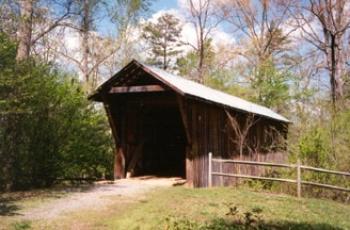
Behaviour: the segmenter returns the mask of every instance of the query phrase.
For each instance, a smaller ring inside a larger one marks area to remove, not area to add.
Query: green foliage
[[[196,52],[192,51],[193,52],[188,52],[185,56],[178,58],[176,62],[176,67],[179,72],[179,75],[189,77],[194,74],[198,60]]]
[[[176,59],[176,68],[181,76],[184,76],[191,79],[197,75],[199,58],[198,53],[196,50],[191,50],[183,56]],[[203,71],[203,75],[204,79],[210,76],[210,72],[213,66],[215,57],[215,53],[212,44],[212,39],[207,39],[204,44],[204,58],[203,63],[205,63]]]
[[[339,112],[332,118],[327,102],[326,105],[319,105],[323,113],[319,115],[314,111],[306,115],[307,119],[303,120],[298,132],[292,128],[291,133],[292,137],[289,144],[290,158],[290,162],[295,162],[299,158],[302,164],[317,167],[342,171],[350,171],[350,135],[349,130],[350,114],[348,109]],[[342,176],[303,170],[302,175],[303,180],[316,182],[344,187],[349,187],[350,185],[348,178]],[[347,200],[348,194],[331,190],[323,189],[309,186],[305,186],[302,193],[305,195],[321,197],[326,197],[338,200]],[[296,178],[295,171],[286,176],[292,178]]]
[[[292,137],[289,144],[290,145],[291,159],[293,162],[299,157],[305,165],[306,164],[317,167],[334,168],[343,171],[350,171],[350,143],[350,110],[345,108],[332,117],[330,109],[326,106],[320,106],[323,113],[319,115],[306,114],[307,119],[302,120],[303,124],[299,127],[299,131],[292,129]]]
[[[291,99],[290,95],[288,81],[291,80],[291,75],[286,71],[281,71],[277,69],[271,60],[267,60],[259,66],[253,74],[254,74],[251,84],[252,89],[256,92],[252,99],[258,103],[267,106],[265,107],[273,108],[280,112],[286,110],[287,103],[285,103]]]
[[[110,175],[112,167],[111,139],[105,115],[91,105],[87,100],[78,81],[73,77],[61,72],[53,67],[31,60],[26,63],[16,64],[14,60],[15,55],[10,54],[16,51],[12,45],[6,45],[7,40],[2,40],[1,48],[11,53],[2,60],[3,67],[0,72],[0,155],[3,160],[0,164],[2,171],[0,175],[0,189],[19,189],[31,187],[49,186],[59,177],[100,177],[105,174]]]
[[[23,221],[19,221],[14,223],[13,225],[13,229],[18,230],[22,230],[31,229],[31,222],[29,221],[25,221],[25,220]]]
[[[15,63],[16,49],[16,44],[10,41],[8,37],[5,35],[1,33],[0,34],[0,70],[6,67],[7,66],[12,65]]]
[[[339,113],[336,119],[334,127],[335,131],[335,138],[334,142],[335,152],[336,168],[343,171],[350,171],[350,109],[346,109]]]
[[[299,146],[299,157],[304,164],[312,166],[323,167],[329,167],[330,159],[330,152],[329,137],[325,130],[324,130],[319,127],[315,127],[305,133],[300,137]]]
[[[250,99],[252,97],[253,93],[253,92],[250,87],[246,87],[238,83],[239,81],[239,77],[236,72],[230,70],[224,69],[215,69],[213,68],[210,75],[206,77],[205,82],[206,85],[208,86],[226,93],[246,99]]]

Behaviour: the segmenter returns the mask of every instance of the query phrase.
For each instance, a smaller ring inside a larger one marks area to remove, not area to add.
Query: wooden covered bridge
[[[178,176],[185,178],[190,186],[199,187],[204,187],[208,185],[208,153],[212,152],[214,157],[236,159],[241,157],[245,159],[258,160],[282,161],[284,157],[280,150],[285,147],[283,139],[286,138],[288,123],[287,119],[267,108],[207,87],[203,85],[169,73],[157,68],[149,66],[134,60],[100,86],[90,98],[95,101],[103,102],[109,119],[116,146],[114,174],[115,179],[141,175]],[[246,131],[244,145],[237,142]],[[228,171],[236,169],[223,168]],[[244,130],[248,125],[250,130]],[[230,184],[229,179],[224,184]],[[235,123],[239,127],[232,127]],[[241,152],[245,153],[242,157]]]

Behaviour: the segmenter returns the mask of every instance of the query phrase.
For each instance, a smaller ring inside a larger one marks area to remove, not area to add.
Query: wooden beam
[[[113,117],[112,112],[110,108],[110,103],[104,94],[102,96],[104,106],[108,119],[112,132],[112,134],[114,138],[115,146],[114,167],[114,179],[118,179],[126,177],[124,172],[125,170],[125,158],[123,150],[120,145],[120,141],[118,135],[116,123],[115,121],[115,117]]]
[[[136,147],[132,154],[132,158],[128,166],[127,171],[127,176],[125,177],[129,178],[133,176],[134,174],[135,167],[140,158],[141,158],[142,154],[142,150],[144,143],[144,141],[141,141]]]
[[[234,177],[239,178],[256,179],[266,180],[275,181],[286,182],[293,183],[297,183],[297,181],[292,179],[277,178],[267,177],[256,176],[240,174],[223,173],[217,172],[212,172],[211,175],[215,176],[219,176]]]
[[[118,147],[115,153],[114,164],[114,179],[120,179],[125,178],[125,155],[123,151],[123,148],[120,147],[119,149]]]
[[[280,167],[292,168],[296,168],[298,166],[291,164],[283,164],[277,163],[261,162],[255,161],[237,160],[230,160],[214,158],[212,160],[213,162],[222,163],[229,163],[240,164],[257,165],[265,166]]]
[[[310,185],[321,187],[332,189],[348,192],[350,192],[350,188],[341,187],[332,185],[319,183],[315,182],[307,181],[301,181],[301,184]]]
[[[185,102],[183,97],[179,95],[177,95],[177,100],[182,121],[187,141],[186,150],[186,180],[187,186],[192,187],[193,187],[193,171],[194,173],[193,166],[193,160],[191,151],[192,147],[192,139],[188,121],[186,102]]]
[[[300,168],[303,169],[310,170],[314,171],[327,173],[332,174],[347,176],[350,176],[350,172],[345,172],[330,170],[319,168],[317,168],[309,166],[305,166],[301,165]]]
[[[179,107],[179,109],[183,124],[185,131],[186,136],[188,144],[191,145],[192,143],[191,132],[190,134],[188,119],[187,115],[187,111],[185,107],[185,103],[183,98],[181,96],[177,95],[177,99]]]
[[[151,92],[159,92],[166,91],[166,90],[163,86],[159,85],[144,85],[142,86],[126,86],[112,87],[109,92],[110,94],[125,93],[134,93]]]

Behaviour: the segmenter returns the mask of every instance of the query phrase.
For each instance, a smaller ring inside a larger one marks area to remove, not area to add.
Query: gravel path
[[[22,210],[21,214],[24,219],[29,219],[33,220],[42,219],[51,219],[66,213],[74,212],[82,209],[97,210],[107,205],[111,202],[111,196],[118,196],[123,197],[123,201],[128,200],[128,198],[133,198],[141,196],[150,190],[157,187],[169,187],[175,184],[178,180],[178,178],[138,178],[134,179],[127,179],[119,180],[111,184],[100,184],[94,185],[94,187],[86,191],[79,192],[75,192],[61,198],[50,201],[32,209]]]

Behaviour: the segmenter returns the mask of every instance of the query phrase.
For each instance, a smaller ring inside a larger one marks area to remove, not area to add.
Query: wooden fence
[[[325,173],[330,174],[345,176],[350,176],[350,172],[344,172],[325,169],[301,165],[299,159],[297,164],[288,164],[274,163],[251,161],[234,160],[222,159],[216,159],[212,157],[212,153],[210,153],[208,158],[209,162],[208,187],[212,187],[212,176],[232,177],[239,178],[266,180],[283,182],[294,183],[297,185],[297,195],[300,199],[301,195],[301,186],[302,184],[315,186],[337,190],[341,191],[350,192],[350,188],[348,188],[315,182],[302,180],[302,170],[306,170]],[[269,177],[258,176],[238,174],[227,173],[219,172],[213,172],[212,169],[213,169],[212,164],[214,162],[222,164],[224,163],[239,164],[265,166],[273,167],[288,168],[296,170],[296,178],[294,179],[277,178]]]

